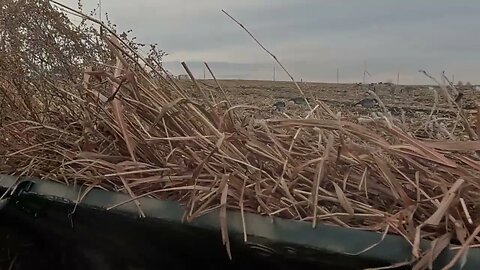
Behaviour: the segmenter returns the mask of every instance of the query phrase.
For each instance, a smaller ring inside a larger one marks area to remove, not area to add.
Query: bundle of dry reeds
[[[4,65],[0,79],[1,120],[0,153],[0,173],[34,176],[64,182],[68,185],[77,184],[128,193],[137,204],[139,215],[144,215],[136,199],[143,196],[178,201],[185,205],[187,221],[219,207],[224,221],[227,209],[231,209],[311,222],[312,226],[322,223],[402,235],[412,246],[413,258],[419,261],[419,269],[427,266],[432,250],[419,250],[419,239],[436,240],[442,249],[449,243],[462,244],[462,253],[469,247],[480,244],[478,235],[480,220],[480,161],[476,154],[480,149],[479,140],[455,141],[419,140],[389,117],[367,123],[359,124],[341,118],[323,103],[313,104],[310,114],[305,119],[241,120],[235,112],[239,107],[227,102],[212,101],[209,93],[196,84],[196,92],[205,97],[200,104],[190,98],[191,94],[137,52],[103,25],[105,33],[92,37],[111,53],[108,57],[77,63],[86,68],[80,81],[76,80],[76,74],[56,80],[40,75],[43,89],[32,84],[18,86],[15,81],[27,78],[15,78]],[[27,73],[36,73],[36,66],[30,66]]]

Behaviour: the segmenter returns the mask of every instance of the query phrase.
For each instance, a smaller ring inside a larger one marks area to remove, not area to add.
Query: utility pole
[[[399,84],[400,72],[397,72],[397,87]]]
[[[337,84],[339,84],[339,69],[337,66],[336,80]]]
[[[366,62],[364,62],[364,66],[363,77],[363,82],[362,80],[363,84],[365,84],[366,70]]]
[[[363,84],[365,84],[366,80],[366,75],[370,76],[371,78],[371,76],[367,69],[367,61],[364,61],[364,65],[363,80]]]

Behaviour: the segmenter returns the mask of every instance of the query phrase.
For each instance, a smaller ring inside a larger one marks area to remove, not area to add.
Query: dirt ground
[[[298,83],[313,108],[319,99],[327,104],[334,113],[341,113],[340,118],[356,122],[367,119],[366,121],[383,117],[384,111],[377,103],[372,106],[364,106],[356,104],[364,98],[375,99],[375,97],[367,92],[373,91],[383,103],[388,113],[401,122],[402,127],[412,132],[418,137],[444,139],[460,139],[465,137],[465,128],[463,127],[454,103],[449,104],[444,96],[444,91],[439,86],[427,85],[399,85],[379,83],[371,84],[343,84],[302,82]],[[293,82],[277,81],[233,80],[220,80],[219,83],[224,90],[229,101],[233,106],[240,105],[252,106],[256,108],[235,108],[239,113],[248,118],[252,116],[256,119],[270,119],[290,117],[306,117],[310,111],[307,104],[298,104],[288,103],[289,99],[303,97]],[[447,86],[448,93],[455,99],[458,93],[463,93],[463,97],[459,103],[470,123],[476,123],[476,103],[480,96],[480,91],[473,86],[456,86],[454,90]],[[198,80],[197,82],[201,89],[208,95],[213,95],[217,103],[226,99],[214,80]],[[188,88],[191,96],[201,102],[202,95],[190,80],[186,81],[178,81],[181,85]],[[287,106],[279,111],[274,110],[274,104],[280,101],[285,102]],[[438,101],[435,112],[430,116],[434,103],[436,91],[438,97]]]
[[[438,108],[442,111],[448,112],[450,107],[441,93],[440,87],[436,86],[424,86],[383,84],[367,84],[363,85],[353,84],[341,84],[303,82],[299,84],[308,100],[320,100],[324,101],[332,107],[343,111],[346,109],[351,112],[357,112],[360,114],[371,111],[381,110],[378,106],[371,108],[363,108],[359,105],[355,106],[355,103],[365,98],[375,98],[366,92],[370,90],[375,92],[389,110],[394,114],[402,110],[406,111],[407,115],[429,113],[434,103],[434,94],[432,89],[437,90],[439,98]],[[301,97],[301,94],[292,82],[284,82],[244,80],[221,80],[219,83],[225,91],[229,100],[235,105],[239,104],[257,106],[264,112],[272,112],[272,107],[275,102],[280,101],[287,101],[292,98]],[[475,101],[479,99],[480,95],[480,91],[476,91],[474,87],[470,86],[457,87],[458,91],[463,92],[463,96],[462,107],[467,110],[475,109]],[[213,80],[199,80],[198,82],[201,87],[212,92],[221,99],[221,93]],[[449,93],[455,98],[456,92],[449,88]],[[289,108],[284,111],[288,114]]]

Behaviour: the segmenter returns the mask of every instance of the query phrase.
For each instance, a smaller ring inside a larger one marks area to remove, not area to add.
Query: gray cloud
[[[103,9],[121,29],[132,29],[140,41],[157,42],[171,55],[165,58],[167,67],[174,73],[183,73],[179,61],[188,61],[196,75],[203,77],[202,61],[210,62],[219,78],[268,79],[272,77],[273,61],[237,26],[221,13],[221,9],[226,9],[248,27],[268,48],[272,50],[298,79],[334,82],[336,75],[336,67],[340,68],[342,81],[348,82],[361,81],[363,62],[368,61],[369,69],[373,76],[370,80],[383,80],[395,78],[398,71],[404,83],[430,83],[417,70],[426,69],[437,75],[444,69],[460,80],[480,83],[478,73],[480,66],[480,36],[477,32],[480,22],[480,2],[476,0],[451,1],[447,0],[400,1],[386,0],[304,0],[224,1],[218,0],[200,1],[196,0],[166,1],[141,0],[135,1],[113,0],[103,0]],[[86,9],[94,8],[98,0],[83,0]],[[277,79],[288,79],[277,67]],[[66,4],[75,5],[75,0],[63,0]]]

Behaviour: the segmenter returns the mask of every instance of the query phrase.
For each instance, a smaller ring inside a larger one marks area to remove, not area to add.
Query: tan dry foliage
[[[203,106],[191,99],[188,92],[170,78],[166,77],[126,43],[120,42],[111,31],[109,35],[96,37],[111,53],[96,73],[85,66],[86,75],[80,80],[81,74],[62,74],[62,81],[41,75],[43,85],[25,84],[20,89],[11,82],[14,76],[4,64],[0,66],[3,75],[0,85],[3,109],[0,144],[0,173],[34,176],[69,183],[75,182],[130,194],[132,201],[144,196],[177,201],[185,205],[187,221],[220,206],[223,242],[228,246],[229,241],[226,232],[227,208],[280,217],[369,230],[400,234],[412,244],[412,252],[420,257],[423,269],[445,244],[459,225],[470,235],[476,229],[465,217],[470,216],[475,224],[479,224],[480,162],[473,151],[480,147],[476,141],[419,140],[387,119],[361,124],[337,118],[334,112],[324,104],[315,107],[306,119],[283,119],[255,121],[243,121],[232,113],[229,102]],[[419,239],[438,239],[436,248],[428,252],[418,250]],[[469,238],[468,244],[479,244],[474,238]],[[56,96],[46,100],[42,96]],[[21,73],[20,80],[28,75]],[[46,47],[47,52],[56,48]],[[48,116],[42,116],[48,109]],[[141,205],[137,204],[141,215]]]

